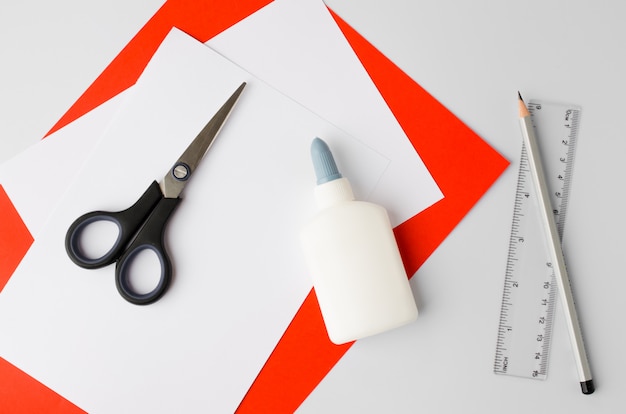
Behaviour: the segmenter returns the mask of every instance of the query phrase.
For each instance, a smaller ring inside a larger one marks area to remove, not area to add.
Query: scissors
[[[121,296],[132,304],[143,305],[150,304],[160,299],[167,289],[172,277],[171,263],[163,243],[164,232],[167,221],[181,200],[179,196],[201,160],[208,151],[246,85],[244,81],[208,122],[158,184],[155,180],[134,205],[125,210],[117,212],[94,211],[83,215],[74,221],[68,230],[65,241],[66,250],[71,260],[80,267],[91,269],[100,268],[116,262],[115,275],[116,286]],[[147,293],[139,293],[131,286],[129,269],[132,262],[140,252],[148,248],[157,254],[161,269],[159,281],[154,289]],[[89,257],[81,247],[81,236],[86,226],[99,221],[109,221],[117,225],[118,231],[117,238],[110,250],[100,257]]]

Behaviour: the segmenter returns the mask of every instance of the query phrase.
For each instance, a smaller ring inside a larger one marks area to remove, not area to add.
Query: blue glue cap
[[[331,151],[326,142],[319,138],[315,138],[312,143],[311,148],[311,155],[314,168],[317,179],[317,183],[318,185],[341,178],[343,178],[337,167]]]

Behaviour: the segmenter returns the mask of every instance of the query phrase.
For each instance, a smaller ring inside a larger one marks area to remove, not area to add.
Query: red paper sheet
[[[33,241],[32,237],[26,226],[2,186],[0,184],[0,222],[2,223],[0,235],[0,294],[10,277],[30,247]]]
[[[336,21],[444,194],[444,199],[394,229],[408,275],[413,275],[504,170],[509,163],[450,112],[334,13]],[[134,84],[152,55],[171,28],[176,26],[197,39],[204,42],[268,4],[269,0],[250,0],[234,2],[219,0],[168,0],[49,132],[58,130]],[[239,407],[238,413],[293,413],[352,345],[335,346],[327,337],[313,289],[303,303]],[[0,406],[13,413],[56,412],[72,413],[82,411],[24,373],[0,358],[0,389],[9,390],[0,394]],[[14,229],[21,242],[17,247],[3,239],[14,240],[3,231],[0,247],[3,259],[0,269],[0,287],[4,285],[33,241],[4,191],[0,191],[0,218],[3,228]],[[4,260],[6,253],[12,260]]]
[[[54,414],[81,414],[85,412],[50,389],[7,362],[0,357],[0,413],[23,414],[41,413]]]

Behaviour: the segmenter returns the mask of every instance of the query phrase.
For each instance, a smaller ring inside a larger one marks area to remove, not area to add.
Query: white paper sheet
[[[394,226],[412,217],[441,199],[443,195],[354,52],[322,1],[316,0],[277,0],[207,42],[209,46],[345,131],[362,141],[393,161],[380,184],[370,196],[370,200],[385,206],[388,210]]]
[[[332,147],[341,170],[352,181],[356,194],[370,194],[386,171],[390,161],[176,29],[167,38],[133,90],[134,94],[114,121],[0,297],[0,355],[89,412],[185,412],[189,409],[233,413],[311,287],[298,246],[299,228],[315,211],[313,192],[315,180],[308,153],[313,136],[325,138]],[[77,216],[94,209],[119,210],[130,206],[154,179],[160,179],[216,110],[243,80],[249,83],[223,130],[183,193],[183,201],[170,220],[165,238],[176,271],[173,284],[164,297],[152,306],[140,307],[125,302],[116,291],[112,266],[90,272],[74,265],[64,252],[64,238],[68,227]]]

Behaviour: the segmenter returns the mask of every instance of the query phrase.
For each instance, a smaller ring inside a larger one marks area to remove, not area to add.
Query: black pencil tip
[[[521,100],[523,103],[523,99],[520,92],[518,90],[518,94],[519,100]]]

